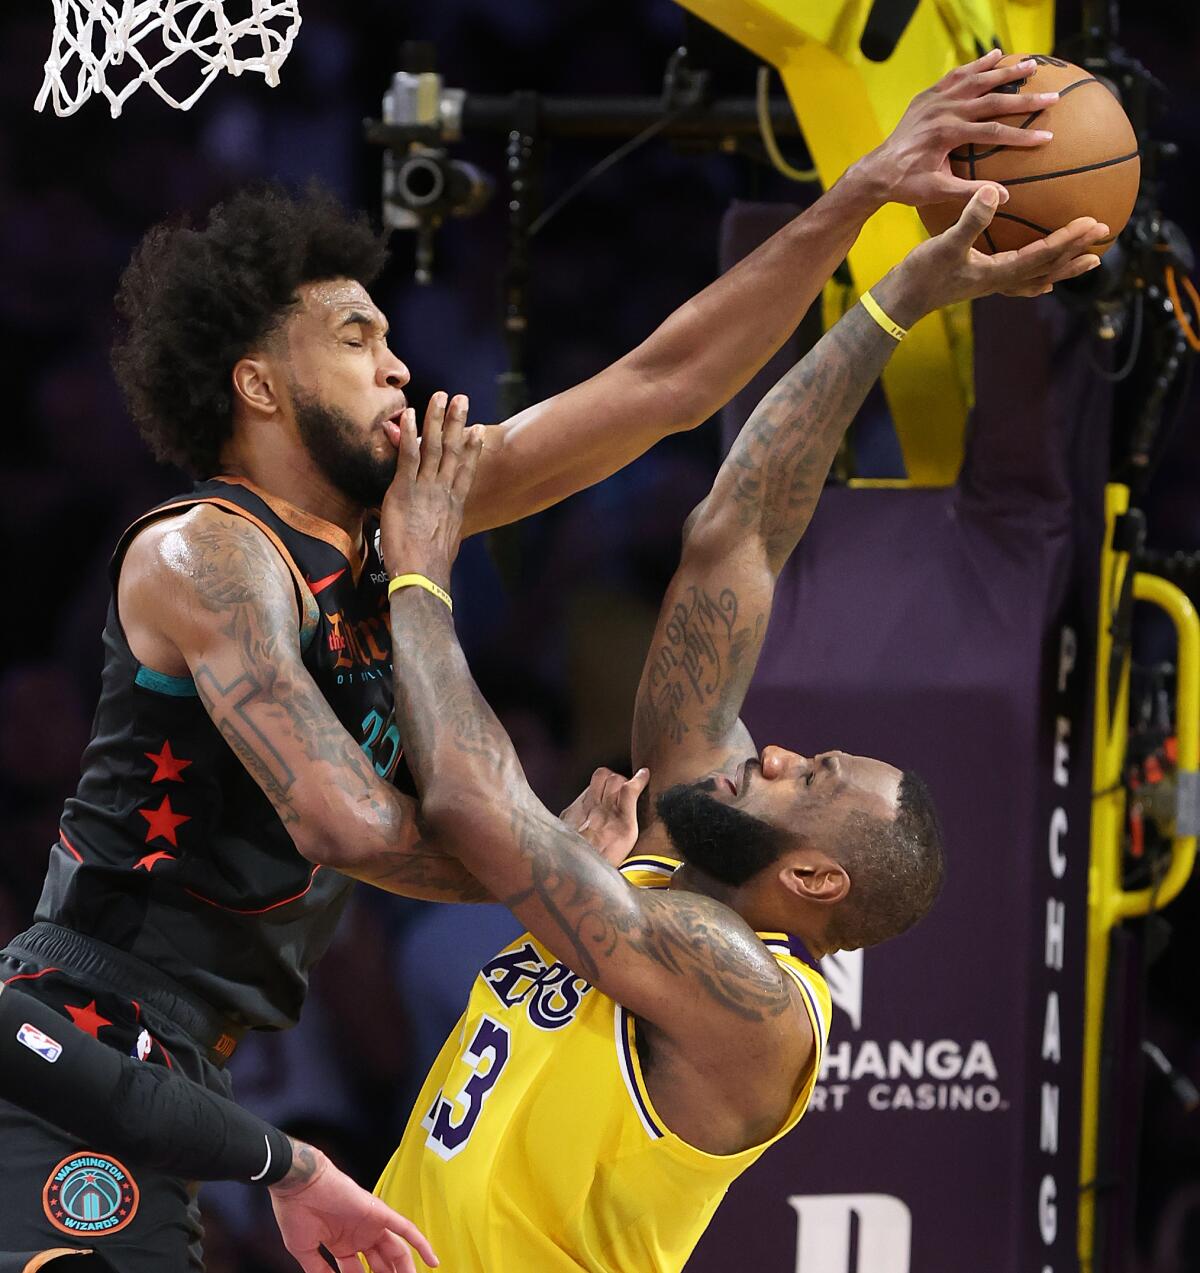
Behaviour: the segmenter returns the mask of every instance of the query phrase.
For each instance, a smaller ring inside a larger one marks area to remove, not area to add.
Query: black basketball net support
[[[509,365],[498,381],[500,411],[505,418],[523,409],[531,401],[526,376],[530,242],[585,189],[642,146],[660,137],[694,149],[746,154],[757,161],[763,159],[760,106],[755,97],[710,97],[707,73],[689,66],[686,51],[680,48],[668,62],[662,95],[655,97],[568,97],[526,92],[497,96],[440,89],[444,107],[436,118],[397,122],[369,119],[364,124],[366,141],[396,156],[414,155],[450,171],[467,167],[448,157],[446,146],[467,137],[504,139],[508,248],[502,279],[502,320]],[[539,179],[547,143],[557,139],[614,139],[622,143],[593,165],[542,211]],[[478,199],[465,212],[444,201],[407,208],[418,236],[418,281],[429,281],[432,235],[446,215],[469,215],[483,205]],[[782,99],[769,103],[771,132],[777,137],[796,139],[802,135],[791,107]],[[432,75],[432,50],[406,45],[405,61]],[[406,191],[393,189],[384,199],[405,199]]]

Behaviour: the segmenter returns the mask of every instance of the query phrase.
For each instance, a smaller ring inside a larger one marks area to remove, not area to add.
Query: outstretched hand
[[[972,246],[991,222],[997,207],[996,190],[985,187],[972,196],[955,225],[914,249],[897,270],[906,280],[906,288],[920,294],[924,311],[995,293],[1030,296],[1049,292],[1056,282],[1078,276],[1098,266],[1101,259],[1090,249],[1109,236],[1108,227],[1090,217],[1079,217],[1057,231],[1018,250],[987,255]]]
[[[563,823],[579,833],[610,865],[619,866],[631,852],[638,838],[637,801],[649,780],[649,769],[642,768],[629,779],[605,767],[596,769],[588,786],[560,816]]]
[[[437,1267],[438,1261],[427,1239],[411,1222],[358,1186],[317,1149],[295,1142],[296,1152],[302,1156],[305,1169],[294,1184],[288,1177],[270,1188],[272,1205],[284,1245],[306,1273],[329,1273],[329,1266],[319,1248],[323,1246],[333,1255],[339,1273],[363,1273],[359,1255],[365,1256],[372,1273],[417,1273],[409,1243],[428,1267]]]
[[[464,508],[472,486],[483,445],[484,427],[465,425],[469,403],[464,394],[450,398],[441,391],[433,396],[427,409],[421,437],[417,435],[415,410],[406,408],[399,424],[386,424],[390,439],[397,448],[396,474],[383,501],[381,529],[381,552],[390,574],[419,573],[448,589],[450,569],[460,546]]]
[[[968,198],[986,183],[956,177],[951,170],[949,152],[968,145],[1029,148],[1043,145],[1051,138],[1050,132],[1003,122],[1006,117],[1025,117],[1052,104],[1059,96],[1057,92],[1028,94],[1003,91],[1006,86],[1028,77],[1037,67],[1030,59],[1003,68],[996,65],[1003,53],[997,49],[970,63],[953,69],[936,84],[916,96],[889,137],[859,163],[860,171],[868,174],[890,200],[917,206]]]

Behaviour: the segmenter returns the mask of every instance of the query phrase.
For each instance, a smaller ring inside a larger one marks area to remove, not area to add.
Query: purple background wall
[[[990,356],[981,366],[967,460],[958,488],[944,491],[829,490],[782,581],[763,658],[745,713],[757,743],[776,742],[808,752],[834,747],[874,754],[927,775],[943,816],[949,856],[948,887],[931,916],[910,935],[858,957],[835,959],[830,978],[838,1010],[814,1107],[800,1129],[736,1184],[689,1267],[697,1273],[729,1267],[736,1255],[752,1266],[808,1273],[892,1273],[972,1267],[986,1273],[1074,1269],[1090,747],[1091,652],[1108,425],[1106,392],[1086,367],[1077,330],[1057,306],[997,300],[976,306],[977,340]],[[723,421],[728,439],[740,424],[736,405]]]

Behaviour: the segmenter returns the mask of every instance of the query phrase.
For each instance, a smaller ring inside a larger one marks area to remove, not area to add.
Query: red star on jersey
[[[163,851],[157,851],[150,854],[143,856],[135,865],[133,869],[144,869],[150,872],[159,861],[166,860],[175,860],[174,855]]]
[[[104,1018],[98,1013],[96,1002],[94,998],[86,1007],[80,1007],[69,1005],[64,1006],[76,1027],[98,1039],[98,1029],[112,1024],[109,1020]]]
[[[164,796],[162,803],[156,810],[138,810],[142,817],[146,819],[148,826],[145,839],[147,844],[158,837],[168,841],[172,846],[177,847],[176,830],[183,823],[190,820],[190,815],[176,814],[171,807],[169,797]]]
[[[175,758],[168,739],[164,743],[160,753],[143,753],[147,758],[154,762],[156,767],[151,782],[170,781],[182,782],[181,771],[190,765],[193,761]]]

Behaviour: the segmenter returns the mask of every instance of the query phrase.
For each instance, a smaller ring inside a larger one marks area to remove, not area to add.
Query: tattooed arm
[[[492,900],[457,860],[424,843],[417,830],[414,801],[381,779],[357,742],[346,731],[306,670],[301,657],[296,592],[286,565],[267,539],[247,520],[206,505],[152,524],[132,542],[120,571],[118,598],[121,620],[131,647],[141,662],[165,674],[192,678],[202,703],[222,736],[266,795],[303,856],[405,896],[448,901]]]
[[[857,305],[761,401],[732,447],[709,495],[687,521],[680,564],[666,592],[635,700],[632,749],[635,765],[649,767],[652,779],[642,810],[643,828],[652,823],[655,796],[676,783],[722,772],[733,779],[731,768],[753,754],[753,743],[739,716],[764,640],[779,570],[809,520],[842,435],[897,343]],[[879,301],[887,309],[890,288],[881,284]],[[905,309],[891,301],[898,321]]]
[[[421,800],[422,835],[437,847],[456,854],[473,876],[515,913],[564,965],[673,1037],[716,1039],[735,1021],[747,1029],[742,1039],[803,1038],[809,1027],[774,959],[735,913],[711,899],[678,892],[637,890],[541,804],[529,787],[510,740],[474,684],[454,632],[451,613],[443,602],[418,587],[397,590],[391,601],[397,717]],[[401,437],[397,476],[383,506],[383,552],[394,574],[418,572],[446,588],[475,457],[462,427],[465,410],[451,406],[443,439],[440,413],[429,414],[419,449],[411,416]]]
[[[665,597],[637,694],[633,731],[633,763],[650,768],[651,782],[642,823],[652,816],[654,795],[675,783],[725,771],[752,753],[753,744],[739,716],[765,637],[777,576],[809,523],[841,438],[897,344],[858,304],[759,402],[728,454],[707,497],[688,519],[680,565]],[[1021,251],[985,257],[970,246],[990,220],[994,206],[977,194],[956,226],[919,247],[871,290],[884,311],[904,328],[943,305],[1000,290],[1049,290],[1050,280],[1079,274],[1099,263],[1087,250],[1107,229],[1086,218]]]
[[[537,800],[530,788],[508,737],[475,686],[456,640],[449,610],[418,588],[397,592],[390,608],[396,647],[397,720],[409,741],[406,753],[421,795],[422,831],[433,844],[458,855],[466,868],[567,966],[631,1010],[677,1038],[692,1030],[718,1036],[733,1021],[771,1031],[799,1029],[788,989],[775,962],[736,913],[708,898],[678,892],[637,890]]]

